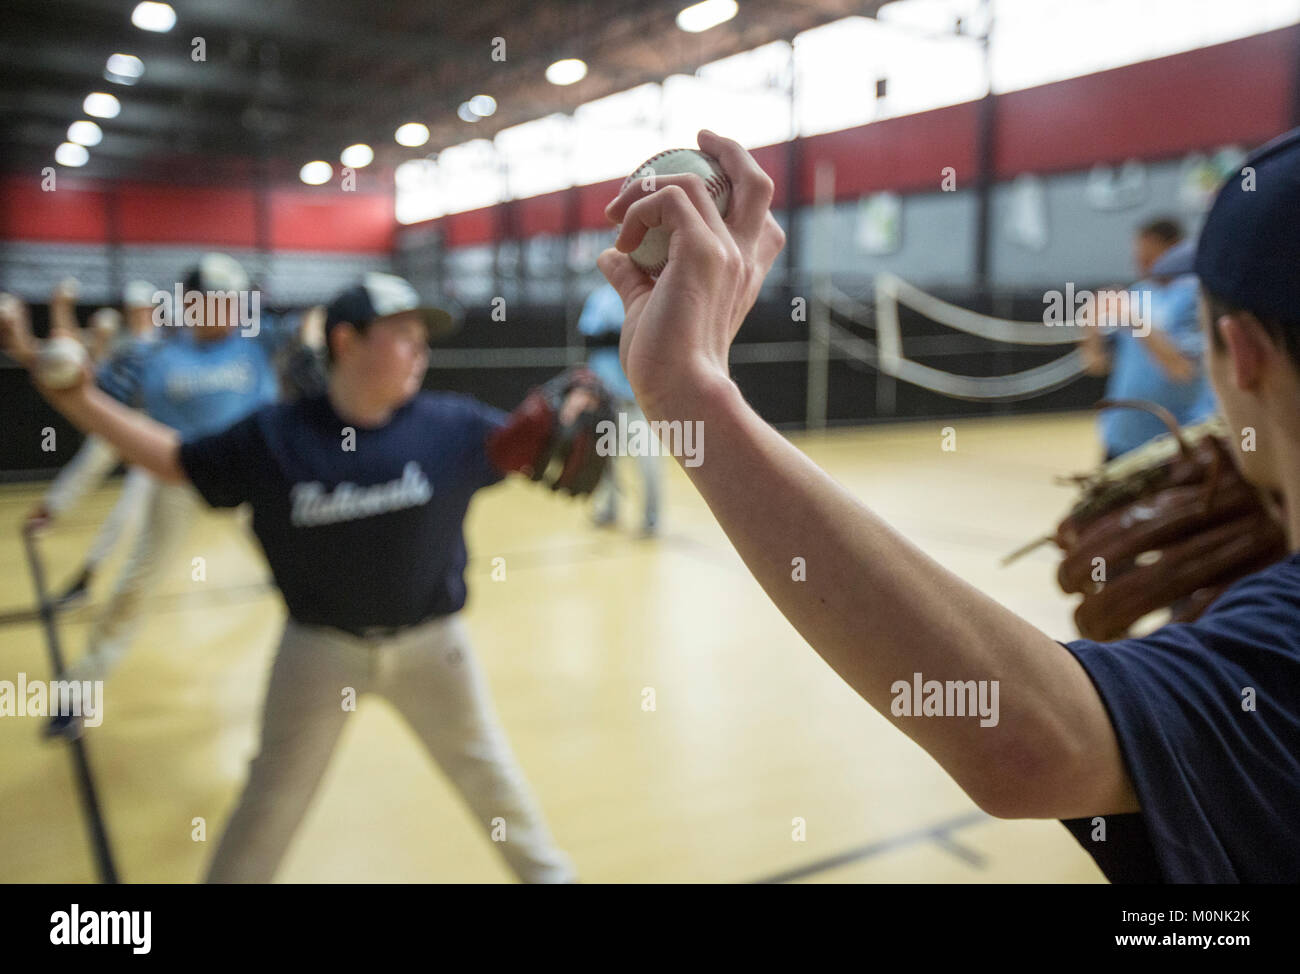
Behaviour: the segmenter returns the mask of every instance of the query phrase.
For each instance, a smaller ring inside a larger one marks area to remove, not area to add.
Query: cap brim
[[[455,305],[448,303],[443,307],[424,307],[416,309],[426,323],[429,341],[434,342],[443,340],[459,331],[463,320],[463,312]]]

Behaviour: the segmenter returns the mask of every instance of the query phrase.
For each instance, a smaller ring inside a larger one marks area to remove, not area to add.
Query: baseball
[[[88,356],[81,342],[74,338],[66,336],[59,336],[45,342],[37,355],[33,371],[40,384],[56,390],[67,389],[77,384],[88,361]]]
[[[122,314],[114,308],[100,308],[91,314],[88,323],[92,330],[98,333],[109,335],[117,334],[121,329],[122,323]]]
[[[731,187],[730,180],[713,157],[694,149],[671,149],[653,156],[636,169],[624,182],[620,192],[633,182],[663,175],[694,173],[702,177],[709,192],[721,215],[725,218],[728,210]],[[640,245],[629,255],[635,264],[652,277],[657,276],[666,267],[670,232],[660,226],[648,230]]]

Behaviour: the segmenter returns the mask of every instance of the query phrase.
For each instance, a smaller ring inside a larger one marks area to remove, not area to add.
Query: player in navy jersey
[[[774,183],[738,143],[701,131],[699,148],[718,159],[734,185],[730,208],[722,219],[697,176],[659,176],[653,189],[632,179],[605,212],[622,226],[616,247],[601,254],[597,264],[623,298],[626,313],[620,350],[625,371],[642,408],[651,421],[703,421],[711,431],[708,463],[683,467],[763,588],[810,644],[867,702],[930,753],[985,811],[998,817],[1064,819],[1109,877],[1118,880],[1295,882],[1300,876],[1300,332],[1300,129],[1260,150],[1222,188],[1200,234],[1196,263],[1209,370],[1247,479],[1282,498],[1292,555],[1229,588],[1196,622],[1166,626],[1149,635],[1107,644],[1079,640],[1063,645],[943,568],[900,535],[757,416],[728,374],[728,350],[785,239],[769,210]],[[921,680],[1001,689],[996,713],[915,714],[904,694]],[[672,234],[668,265],[653,282],[628,257],[651,226]]]
[[[45,395],[77,426],[100,435],[164,483],[189,483],[213,507],[251,504],[254,528],[289,611],[267,690],[259,755],[210,867],[209,882],[269,882],[310,803],[350,711],[347,697],[379,692],[403,715],[460,792],[513,871],[524,882],[572,882],[574,869],[552,838],[493,711],[483,677],[458,614],[466,600],[463,523],[472,496],[514,470],[532,471],[532,458],[551,455],[554,432],[606,395],[593,376],[585,374],[564,399],[557,416],[546,417],[534,395],[511,416],[464,395],[421,393],[430,331],[445,324],[445,315],[421,305],[407,281],[373,272],[330,304],[324,326],[330,363],[326,393],[265,407],[226,428],[192,438],[125,407],[93,386]],[[604,461],[592,453],[584,490],[594,486]]]

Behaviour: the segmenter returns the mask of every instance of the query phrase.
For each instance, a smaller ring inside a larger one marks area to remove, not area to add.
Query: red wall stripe
[[[294,190],[275,190],[270,193],[270,247],[275,250],[337,251],[384,254],[392,251],[396,228],[393,197],[387,194],[334,192],[328,194]]]
[[[1300,28],[1290,28],[1004,95],[999,98],[996,149],[996,174],[1003,179],[1028,171],[1047,172],[1086,168],[1100,161],[1116,162],[1131,158],[1153,160],[1229,143],[1257,145],[1289,128]]]
[[[0,239],[54,242],[102,243],[108,237],[108,206],[106,192],[84,187],[70,186],[61,172],[56,171],[55,190],[47,192],[42,190],[39,176],[12,176],[0,178]]]
[[[835,166],[835,198],[854,197],[883,190],[908,191],[939,190],[945,166],[955,168],[958,187],[968,186],[975,172],[976,103],[966,103],[917,114],[884,120],[866,126],[805,138],[799,191],[801,204],[813,202],[817,166],[824,160]]]
[[[198,243],[251,248],[256,245],[255,224],[255,194],[250,190],[123,183],[117,185],[121,239],[121,243],[176,244]]]

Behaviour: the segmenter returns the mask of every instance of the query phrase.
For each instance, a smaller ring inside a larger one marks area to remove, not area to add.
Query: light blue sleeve
[[[1160,292],[1154,307],[1154,327],[1165,333],[1183,355],[1193,359],[1200,359],[1204,352],[1205,338],[1199,318],[1198,293],[1198,279],[1193,275],[1185,275],[1176,279]]]
[[[578,323],[579,332],[584,335],[598,335],[603,333],[620,331],[623,323],[624,311],[621,299],[612,285],[604,284],[591,293],[586,301]]]

